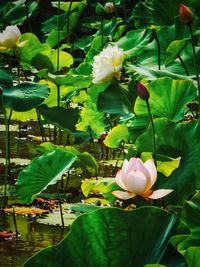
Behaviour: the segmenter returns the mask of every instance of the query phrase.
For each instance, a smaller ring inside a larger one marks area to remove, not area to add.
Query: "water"
[[[17,239],[16,238],[8,240],[0,239],[0,267],[19,267],[31,256],[41,249],[58,243],[62,239],[63,235],[61,227],[44,225],[32,221],[27,217],[16,216],[18,232],[22,235]],[[22,131],[18,132],[18,124],[11,124],[10,141],[11,167],[11,177],[9,182],[12,186],[17,178],[19,171],[28,164],[29,160],[35,156],[34,149],[40,142],[31,138],[34,136],[40,136],[37,122],[32,121],[22,125]],[[3,121],[0,121],[0,194],[3,192],[1,188],[4,180],[4,166],[5,146],[4,137],[5,137]],[[107,158],[108,151],[99,144],[97,143],[87,143],[89,144],[80,150],[84,151],[88,151],[94,155],[99,160]],[[5,216],[0,214],[0,231],[9,230],[15,232],[15,229],[12,216]],[[108,177],[113,175],[116,171],[115,163],[108,165],[103,165],[101,162],[98,175]],[[16,203],[14,199],[12,203]],[[9,187],[7,192],[10,192]],[[65,234],[68,232],[65,229]],[[11,204],[10,200],[8,204]]]
[[[63,236],[62,229],[59,227],[45,225],[39,224],[35,222],[30,221],[30,219],[26,217],[17,216],[16,218],[18,230],[21,236],[19,238],[7,239],[9,240],[0,239],[0,267],[19,267],[31,256],[41,249],[56,244],[61,240]],[[0,229],[10,229],[11,231],[15,231],[15,229],[12,216],[6,216],[0,215]],[[64,235],[65,235],[67,231],[66,229]]]

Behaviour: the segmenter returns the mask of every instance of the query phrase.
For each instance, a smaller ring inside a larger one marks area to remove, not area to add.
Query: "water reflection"
[[[43,225],[39,224],[35,222],[31,222],[27,217],[21,217],[17,216],[16,218],[17,222],[17,226],[21,236],[17,239],[15,238],[6,240],[0,239],[0,267],[19,267],[31,256],[37,251],[41,249],[51,245],[56,244],[61,240],[63,236],[62,229],[58,227]],[[0,229],[3,230],[7,229],[14,231],[14,225],[12,216],[6,216],[0,215]],[[68,232],[65,230],[64,235]]]

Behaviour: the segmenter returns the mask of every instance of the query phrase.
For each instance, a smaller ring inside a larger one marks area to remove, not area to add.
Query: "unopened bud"
[[[180,4],[179,12],[179,16],[181,23],[186,24],[191,24],[193,21],[193,12],[186,6],[182,4]]]
[[[141,83],[139,82],[137,86],[137,90],[138,96],[142,99],[147,101],[148,100],[150,96],[149,92],[145,86]]]
[[[111,14],[115,12],[115,7],[113,3],[111,2],[107,2],[104,7],[105,11],[107,14]]]

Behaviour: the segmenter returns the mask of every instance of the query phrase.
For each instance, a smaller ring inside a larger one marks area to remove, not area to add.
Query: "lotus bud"
[[[141,83],[139,82],[137,86],[137,90],[138,96],[142,99],[147,101],[148,100],[150,96],[149,92],[145,86]]]
[[[193,12],[186,6],[182,4],[180,4],[179,12],[179,16],[181,23],[186,24],[191,24],[193,21]]]
[[[111,14],[115,12],[115,7],[113,3],[111,2],[107,2],[104,7],[105,11],[107,14]]]

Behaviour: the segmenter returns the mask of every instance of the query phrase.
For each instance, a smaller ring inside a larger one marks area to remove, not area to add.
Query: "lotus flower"
[[[93,83],[103,83],[110,80],[115,76],[117,78],[121,77],[120,76],[120,70],[122,69],[122,65],[124,58],[124,54],[122,49],[118,48],[118,46],[107,45],[109,46],[103,50],[100,54],[94,57],[94,61],[92,65],[93,69],[92,73],[93,77]]]
[[[26,41],[23,42],[19,44],[19,39],[21,35],[21,33],[18,27],[16,26],[7,26],[5,30],[1,33],[0,34],[0,51],[5,51],[14,48],[16,46],[22,46],[24,45]]]
[[[153,186],[157,179],[157,172],[155,164],[152,160],[148,160],[144,163],[138,158],[131,158],[129,161],[125,159],[121,170],[119,170],[116,176],[116,182],[121,188],[126,191],[113,191],[112,194],[118,198],[124,200],[132,198],[137,195],[141,196],[146,199],[150,198],[153,199],[157,199],[161,198],[165,196],[173,191],[172,189],[161,189],[154,191],[151,190],[152,186]]]
[[[106,13],[111,14],[115,12],[115,7],[113,3],[111,2],[107,2],[104,7]]]
[[[179,16],[181,23],[185,24],[189,24],[193,22],[193,12],[186,6],[182,4],[180,4],[179,12]]]

